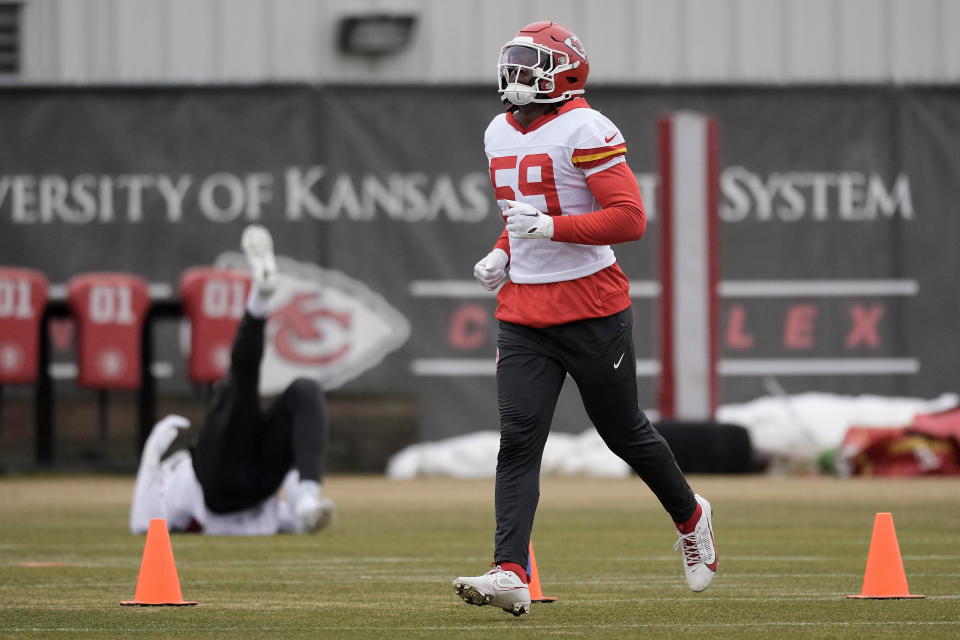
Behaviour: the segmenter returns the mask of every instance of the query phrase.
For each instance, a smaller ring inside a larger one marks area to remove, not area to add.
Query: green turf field
[[[316,535],[257,538],[217,538],[179,533],[171,538],[184,598],[201,603],[191,608],[119,606],[133,597],[145,538],[128,534],[126,521],[133,477],[54,476],[0,478],[0,638],[461,638],[524,637],[626,638],[651,637],[756,638],[960,638],[960,480],[862,481],[824,478],[694,477],[691,484],[713,502],[721,571],[708,591],[694,595],[686,587],[672,527],[640,480],[545,479],[533,538],[544,594],[560,598],[556,604],[534,604],[530,615],[515,618],[495,608],[468,606],[457,598],[450,584],[454,577],[485,572],[490,558],[493,530],[492,481],[434,479],[396,483],[379,477],[328,477],[325,492],[339,504],[334,526]],[[892,511],[911,593],[927,595],[924,600],[854,601],[843,596],[860,592],[875,512]]]

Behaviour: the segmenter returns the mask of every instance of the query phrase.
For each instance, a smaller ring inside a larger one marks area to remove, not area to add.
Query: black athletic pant
[[[495,537],[495,562],[514,562],[526,566],[530,536],[538,503],[541,459],[556,405],[565,377],[569,373],[577,385],[587,413],[603,440],[612,451],[630,465],[650,488],[675,522],[688,520],[697,509],[694,495],[677,464],[668,445],[639,408],[632,334],[632,310],[628,309],[611,316],[538,329],[501,321],[499,325],[497,379],[501,432],[496,479],[495,502],[497,527]]]
[[[313,380],[303,378],[293,381],[266,411],[261,410],[259,394],[259,374],[263,351],[265,320],[246,313],[240,323],[232,347],[230,368],[225,378],[216,384],[209,403],[205,422],[192,453],[194,468],[203,490],[206,504],[213,512],[224,513],[252,507],[277,491],[288,471],[295,466],[301,478],[318,481],[322,479],[327,429],[324,398],[320,386]]]

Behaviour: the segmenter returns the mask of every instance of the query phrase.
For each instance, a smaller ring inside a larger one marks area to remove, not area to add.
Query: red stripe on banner
[[[659,398],[658,407],[662,417],[672,417],[675,413],[675,386],[673,316],[674,293],[673,288],[673,249],[672,245],[673,231],[672,225],[673,209],[673,158],[672,121],[668,118],[662,118],[658,124],[660,179],[661,188],[660,225],[660,277],[661,287],[660,310],[660,327],[661,365]]]
[[[718,287],[720,267],[719,262],[719,150],[717,124],[715,118],[707,118],[707,157],[706,184],[707,201],[709,265],[709,368],[710,418],[716,415],[719,394],[717,369],[718,351],[719,303]]]
[[[662,417],[700,420],[713,418],[718,404],[719,390],[717,373],[719,308],[717,285],[719,280],[719,221],[718,217],[719,189],[719,147],[716,121],[711,117],[685,112],[662,119],[658,124],[660,176],[661,182],[660,268],[661,370],[658,406]]]

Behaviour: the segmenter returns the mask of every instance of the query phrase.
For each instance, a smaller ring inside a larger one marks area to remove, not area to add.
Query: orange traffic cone
[[[895,599],[921,598],[925,596],[910,594],[908,587],[898,542],[891,513],[876,513],[861,594],[845,596],[849,598],[864,599]]]
[[[533,548],[531,540],[529,547],[529,567],[528,571],[529,581],[529,587],[531,602],[553,602],[557,601],[557,597],[547,597],[543,595]]]
[[[196,605],[197,602],[183,601],[166,522],[163,518],[151,519],[147,534],[134,600],[121,602],[122,605],[166,605],[177,606]]]

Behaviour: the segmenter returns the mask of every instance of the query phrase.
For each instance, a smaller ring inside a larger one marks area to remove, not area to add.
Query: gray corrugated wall
[[[784,82],[957,82],[960,76],[960,0],[327,0],[24,0],[23,78],[32,81],[260,81],[264,80],[433,82],[461,84],[491,80],[500,45],[526,22],[551,18],[573,28],[589,50],[594,82],[623,83]],[[338,19],[345,15],[370,12],[413,13],[419,18],[412,45],[399,55],[376,61],[346,57],[336,51],[335,40]]]

